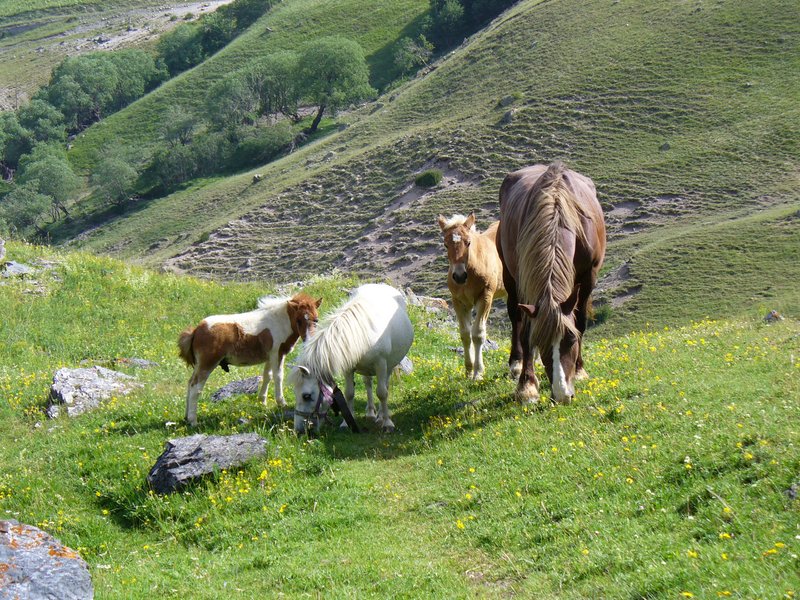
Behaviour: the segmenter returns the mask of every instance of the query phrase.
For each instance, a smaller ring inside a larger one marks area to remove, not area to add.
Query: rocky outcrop
[[[67,368],[59,369],[55,374],[50,390],[50,403],[46,412],[51,419],[60,415],[60,409],[63,405],[69,417],[73,417],[95,408],[113,396],[125,395],[134,389],[141,386],[133,377],[103,367],[95,366],[90,368],[71,369]]]
[[[218,402],[229,398],[235,395],[252,394],[257,394],[261,381],[261,376],[255,376],[245,379],[232,382],[216,390],[210,397],[212,402]]]
[[[85,600],[93,598],[93,587],[86,562],[74,551],[63,545],[51,535],[35,527],[9,520],[0,522],[0,599],[23,598],[29,600]]]
[[[164,451],[150,471],[147,478],[152,489],[159,494],[166,494],[178,490],[190,482],[217,470],[238,467],[254,457],[263,456],[266,452],[266,440],[257,434],[249,433],[226,436],[209,436],[201,434],[169,440]]]

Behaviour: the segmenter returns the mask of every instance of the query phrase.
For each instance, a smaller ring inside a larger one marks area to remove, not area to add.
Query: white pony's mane
[[[284,306],[291,299],[287,297],[280,298],[278,297],[265,296],[258,299],[256,308],[269,311]]]
[[[466,221],[468,217],[460,214],[454,214],[448,219],[444,222],[443,231],[448,229],[459,225],[463,225]],[[476,227],[474,223],[470,229],[472,231],[476,231]]]
[[[369,299],[358,294],[325,318],[313,336],[304,342],[302,351],[296,364],[307,367],[313,376],[324,381],[353,370],[360,359],[372,346],[371,334],[374,328],[369,308]]]

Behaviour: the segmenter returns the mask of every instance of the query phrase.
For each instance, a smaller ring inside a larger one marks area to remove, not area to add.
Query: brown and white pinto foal
[[[440,215],[437,221],[442,232],[449,260],[448,283],[459,325],[460,334],[464,350],[465,375],[475,380],[482,379],[484,371],[482,349],[486,336],[486,324],[494,297],[506,297],[503,281],[503,266],[498,253],[495,240],[499,222],[493,222],[484,233],[478,233],[475,227],[475,214],[467,216],[454,215],[448,219]],[[509,362],[512,373],[518,375],[521,368],[521,353],[515,357],[512,350],[512,358]],[[472,319],[473,308],[477,318]]]
[[[321,298],[316,300],[304,293],[300,293],[291,298],[261,298],[258,302],[258,309],[245,313],[206,317],[196,328],[189,328],[180,334],[178,342],[181,358],[194,369],[187,388],[186,420],[191,425],[197,425],[197,400],[211,372],[218,366],[228,371],[228,365],[246,366],[265,363],[262,381],[258,397],[266,405],[267,392],[270,381],[270,370],[275,382],[275,400],[280,407],[287,406],[283,396],[283,369],[285,356],[290,352],[299,338],[305,339],[311,334],[318,319],[318,309],[322,302]]]

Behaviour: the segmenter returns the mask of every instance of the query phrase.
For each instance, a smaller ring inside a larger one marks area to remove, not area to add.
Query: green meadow
[[[267,455],[236,470],[222,471],[168,497],[150,492],[145,478],[168,439],[196,433],[182,423],[188,369],[178,360],[175,344],[178,331],[209,314],[251,309],[257,297],[277,290],[253,284],[222,284],[154,272],[106,258],[10,244],[9,258],[44,267],[34,280],[6,280],[0,294],[0,426],[0,515],[42,527],[82,554],[89,564],[97,598],[349,597],[790,598],[800,590],[798,477],[800,465],[797,399],[800,395],[800,324],[791,318],[768,326],[759,317],[696,320],[677,327],[658,325],[610,338],[590,329],[585,350],[590,379],[581,383],[573,404],[526,409],[512,402],[513,382],[506,376],[507,331],[490,329],[502,349],[487,354],[487,378],[478,384],[463,378],[456,326],[442,314],[411,307],[416,339],[409,355],[415,370],[394,381],[389,404],[399,431],[389,436],[370,430],[364,418],[364,389],[357,388],[357,419],[368,431],[357,436],[328,425],[315,440],[295,435],[270,398],[266,408],[251,394],[212,404],[207,395],[227,381],[259,373],[258,367],[213,373],[200,404],[199,433],[255,432],[267,438]],[[58,367],[103,364],[137,376],[144,388],[79,417],[48,420],[43,414],[53,373]],[[305,290],[325,298],[324,309],[331,310],[358,281],[337,276],[310,279]],[[140,357],[159,363],[146,371],[118,365],[118,358]]]

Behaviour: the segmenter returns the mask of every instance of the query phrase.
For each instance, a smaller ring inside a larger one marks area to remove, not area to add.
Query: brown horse
[[[449,266],[447,283],[452,296],[453,304],[458,320],[464,355],[466,376],[476,380],[482,379],[484,371],[482,349],[486,336],[486,323],[494,298],[506,296],[503,280],[503,268],[498,253],[495,239],[499,223],[494,221],[484,233],[477,233],[474,212],[467,217],[454,215],[448,219],[440,215],[437,221],[442,232],[448,256]],[[513,374],[518,377],[521,368],[521,361],[509,364]],[[472,321],[473,308],[477,317]]]
[[[178,345],[181,358],[194,369],[187,388],[186,421],[193,426],[197,424],[197,400],[211,372],[218,366],[228,372],[228,365],[245,366],[265,363],[258,398],[267,405],[267,392],[271,377],[275,380],[275,400],[280,407],[287,406],[282,393],[284,358],[293,348],[297,340],[301,338],[305,341],[313,332],[318,319],[318,309],[322,302],[321,298],[316,300],[301,292],[290,298],[273,298],[265,297],[258,300],[258,309],[246,313],[208,316],[196,327],[187,329],[179,335]]]
[[[586,327],[591,294],[605,255],[606,239],[603,213],[592,180],[556,162],[548,166],[534,165],[507,175],[500,188],[500,207],[501,223],[497,238],[498,249],[504,266],[504,282],[509,295],[508,310],[513,327],[524,332],[521,336],[523,366],[516,392],[517,399],[525,404],[538,402],[538,382],[534,371],[532,349],[539,348],[555,401],[566,404],[574,395],[574,379],[585,376],[581,351],[582,338]]]

